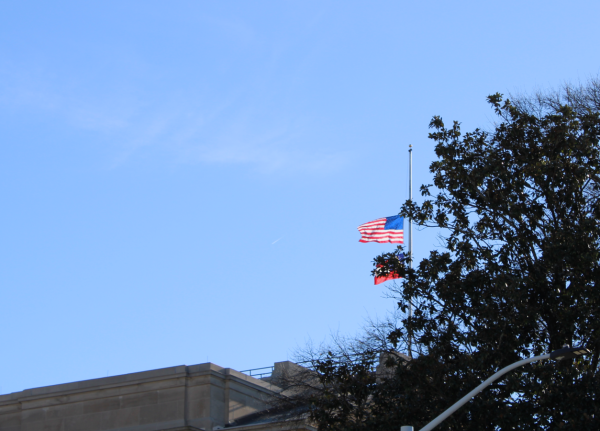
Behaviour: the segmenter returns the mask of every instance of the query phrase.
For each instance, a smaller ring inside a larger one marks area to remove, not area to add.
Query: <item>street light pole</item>
[[[581,347],[576,348],[564,347],[563,348],[544,355],[537,356],[516,362],[502,369],[497,372],[474,389],[425,426],[419,431],[430,431],[444,420],[459,408],[469,401],[476,395],[492,383],[508,372],[523,365],[536,361],[550,359],[554,359],[558,361],[565,359],[574,358],[591,353],[588,349]],[[406,431],[413,427],[407,427]]]
[[[522,360],[514,363],[502,369],[497,372],[474,389],[458,401],[419,431],[429,431],[438,425],[455,411],[469,401],[476,395],[488,386],[508,372],[523,365],[536,361],[550,359],[551,355],[550,354],[546,354]]]

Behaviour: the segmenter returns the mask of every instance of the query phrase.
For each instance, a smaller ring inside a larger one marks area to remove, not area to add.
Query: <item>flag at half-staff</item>
[[[378,264],[374,272],[374,284],[377,285],[382,283],[386,281],[402,278],[398,273],[392,272],[385,274],[383,270],[384,265]],[[396,257],[400,263],[403,261],[405,257],[403,253],[396,254]],[[386,260],[386,263],[390,262]]]
[[[386,217],[362,224],[357,228],[361,235],[359,242],[365,243],[369,242],[386,243],[395,243],[402,244],[404,243],[403,222],[404,221],[403,217],[398,215],[394,216]]]

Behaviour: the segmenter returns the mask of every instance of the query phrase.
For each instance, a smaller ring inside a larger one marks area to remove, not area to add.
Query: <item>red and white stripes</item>
[[[361,234],[361,239],[358,241],[364,243],[370,242],[385,243],[396,243],[403,244],[403,229],[384,229],[388,218],[384,217],[376,220],[365,223],[359,226],[358,230]]]

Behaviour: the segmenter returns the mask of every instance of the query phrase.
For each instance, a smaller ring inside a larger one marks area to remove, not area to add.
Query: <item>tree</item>
[[[587,86],[566,86],[557,92],[517,98],[514,103],[497,94],[487,97],[499,121],[491,131],[477,129],[463,135],[458,121],[447,127],[439,116],[432,119],[430,126],[438,160],[430,165],[435,184],[421,187],[424,203],[406,202],[399,213],[414,220],[418,226],[441,228],[444,250],[433,251],[412,270],[392,252],[376,257],[373,266],[403,275],[404,281],[395,292],[400,310],[406,311],[411,301],[414,313],[388,332],[387,339],[397,350],[404,350],[409,336],[417,351],[410,362],[388,354],[387,365],[396,371],[386,378],[369,377],[364,370],[373,366],[373,350],[366,349],[366,359],[356,371],[352,360],[334,361],[335,351],[315,360],[322,386],[309,394],[312,416],[322,430],[393,430],[404,424],[423,426],[497,370],[518,360],[560,348],[565,344],[588,346],[594,355],[572,361],[534,363],[514,372],[478,396],[438,428],[450,430],[519,429],[600,429],[599,368],[600,340],[600,102],[599,80],[591,80]]]

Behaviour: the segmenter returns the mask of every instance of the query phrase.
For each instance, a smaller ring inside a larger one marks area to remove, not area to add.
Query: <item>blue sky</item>
[[[393,245],[360,244],[357,225],[396,213],[407,196],[407,148],[414,144],[414,186],[431,182],[427,167],[434,160],[433,145],[426,137],[432,115],[462,122],[463,130],[490,126],[495,119],[484,98],[490,93],[529,92],[596,76],[600,71],[598,1],[462,2],[228,0],[224,1],[4,2],[0,16],[0,192],[2,207],[0,230],[0,394],[53,384],[183,364],[211,362],[241,370],[292,358],[294,350],[311,339],[319,343],[333,332],[357,333],[367,317],[383,316],[395,303],[384,298],[385,286],[374,286],[370,274],[372,258]],[[414,232],[417,261],[438,244],[434,231]]]

